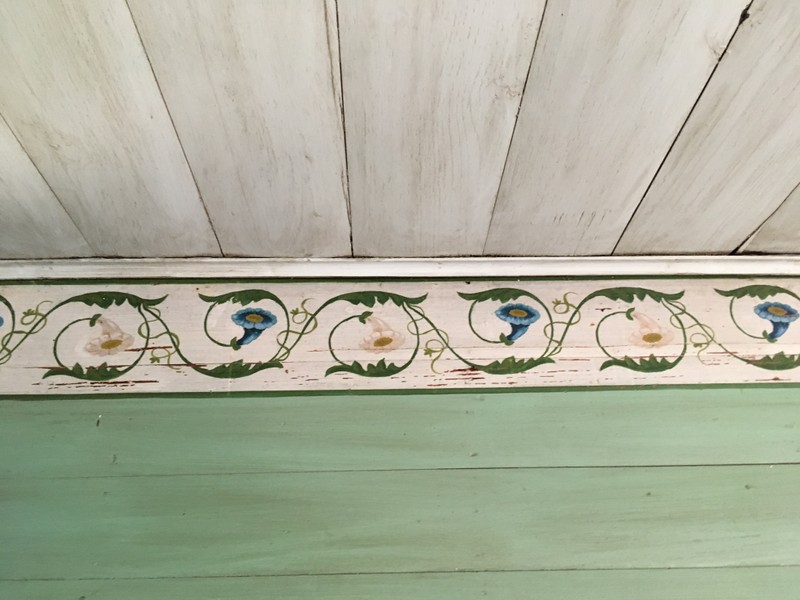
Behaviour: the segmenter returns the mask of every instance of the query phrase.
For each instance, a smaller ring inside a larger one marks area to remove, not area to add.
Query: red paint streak
[[[71,387],[93,387],[116,386],[129,386],[137,384],[158,383],[160,382],[157,380],[123,380],[121,381],[112,380],[108,381],[98,381],[92,382],[88,381],[56,383],[50,385],[58,387],[64,386]]]
[[[151,346],[135,348],[130,348],[124,351],[129,352],[140,352],[148,350],[164,349],[167,350],[174,348],[170,345],[165,346]]]

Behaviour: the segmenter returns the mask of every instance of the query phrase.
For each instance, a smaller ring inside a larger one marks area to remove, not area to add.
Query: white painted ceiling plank
[[[487,242],[485,253],[495,255],[601,255],[610,254],[732,35],[746,2],[697,2],[693,0],[646,2],[551,0],[547,5],[540,35]]]
[[[0,109],[11,128],[93,248],[102,256],[173,256],[220,255],[217,244],[125,2],[27,0],[0,4]]]
[[[797,185],[779,208],[775,211],[742,248],[740,252],[800,254],[800,185]]]
[[[334,4],[311,0],[283,1],[222,0],[213,2],[146,0],[130,0],[131,9],[225,255],[248,256],[349,256],[351,252],[347,210],[345,161],[339,85],[339,62],[330,50],[338,52]]]
[[[544,4],[543,0],[512,2],[505,0],[405,0],[397,2],[375,2],[364,0],[339,0],[339,11],[354,249],[356,255],[379,256],[433,256],[481,254]]]
[[[0,214],[0,255],[6,258],[57,258],[93,256],[92,250],[37,170],[4,121],[0,117]]]
[[[701,253],[730,253],[775,210],[797,184],[800,171],[800,88],[797,81],[800,70],[800,3],[784,0],[756,0],[749,10],[750,18],[741,25],[703,95],[617,248],[616,254]]]

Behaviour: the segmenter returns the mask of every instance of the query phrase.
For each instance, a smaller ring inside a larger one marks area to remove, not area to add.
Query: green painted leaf
[[[89,325],[93,327],[102,315],[101,313],[97,313],[92,316],[89,322]]]
[[[754,360],[747,360],[748,363],[760,368],[768,370],[787,370],[795,368],[800,365],[800,355],[787,355],[783,352],[780,352],[774,355],[762,357],[762,358]]]
[[[510,288],[495,288],[490,290],[474,293],[465,293],[459,292],[458,295],[465,300],[477,302],[491,301],[507,302],[523,296],[529,296],[528,292],[520,289]]]
[[[500,342],[508,346],[514,345],[514,341],[508,339],[508,337],[503,333],[501,333],[499,337]]]
[[[596,297],[604,297],[614,301],[622,301],[628,303],[632,303],[635,299],[642,300],[650,298],[657,302],[668,301],[676,301],[683,297],[684,292],[670,293],[661,292],[645,288],[633,287],[618,287],[598,290],[588,295],[583,301],[584,303]]]
[[[277,361],[246,363],[241,359],[231,363],[221,364],[211,369],[201,368],[195,367],[195,369],[206,375],[216,378],[231,379],[247,377],[260,371],[271,368],[283,368],[283,363]]]
[[[47,378],[55,376],[66,376],[81,379],[83,378],[83,369],[78,363],[72,368],[59,367],[50,369],[44,374],[42,378]]]
[[[551,363],[556,362],[549,357],[545,357],[525,359],[517,359],[512,356],[501,360],[495,361],[487,365],[471,365],[475,368],[483,372],[500,375],[509,374],[520,373],[531,369],[542,364]]]
[[[367,364],[365,368],[361,363],[356,361],[350,364],[339,364],[329,368],[325,374],[326,376],[340,372],[351,373],[365,377],[385,377],[395,375],[403,370],[406,366],[399,366],[393,363],[387,364],[384,358],[376,363]]]
[[[752,297],[763,299],[780,294],[787,294],[793,297],[798,298],[796,294],[785,288],[779,286],[767,285],[751,285],[729,290],[723,290],[715,289],[716,292],[722,296],[735,298]]]
[[[134,308],[155,306],[163,302],[168,296],[155,299],[145,299],[131,294],[120,292],[111,292],[105,291],[88,293],[72,297],[63,303],[81,302],[89,306],[98,306],[106,309],[113,305],[121,306],[122,304],[127,303]]]
[[[45,378],[56,376],[66,376],[84,380],[95,381],[108,381],[120,376],[127,367],[120,368],[110,366],[105,362],[98,366],[90,366],[84,369],[80,364],[76,363],[73,367],[69,368],[58,367],[49,370],[42,376]]]
[[[601,371],[610,367],[617,366],[640,372],[660,372],[668,370],[674,367],[678,361],[671,361],[665,358],[659,358],[651,354],[649,357],[638,360],[625,355],[624,359],[611,359],[604,362],[600,368]]]
[[[373,313],[372,311],[364,311],[358,318],[359,322],[363,323],[361,324],[366,324],[367,320]]]
[[[201,294],[198,295],[203,301],[214,304],[223,304],[229,302],[243,306],[264,300],[269,300],[274,301],[281,305],[283,304],[277,296],[265,290],[255,289],[248,289],[228,293],[217,296],[208,296]]]
[[[345,301],[355,305],[362,305],[372,307],[377,303],[383,305],[390,301],[398,306],[414,304],[419,304],[427,298],[427,294],[417,297],[409,297],[382,291],[363,291],[344,294],[336,297],[335,300]]]

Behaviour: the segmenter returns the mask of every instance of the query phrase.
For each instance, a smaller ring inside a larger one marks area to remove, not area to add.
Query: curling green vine
[[[448,355],[476,372],[499,376],[525,372],[555,361],[575,327],[593,327],[594,342],[605,358],[598,370],[620,368],[649,374],[674,369],[692,351],[704,365],[712,347],[750,366],[768,370],[785,370],[800,367],[800,356],[778,352],[755,357],[740,355],[718,339],[714,329],[689,311],[682,300],[683,292],[669,293],[642,287],[612,287],[596,290],[579,300],[573,291],[546,302],[532,291],[515,286],[458,294],[464,302],[465,326],[478,343],[494,349],[508,348],[508,355],[491,361],[474,360],[463,348],[455,348],[448,333],[423,310],[426,295],[411,297],[380,290],[357,291],[336,295],[313,308],[313,299],[307,298],[290,310],[279,296],[266,289],[249,288],[214,296],[199,295],[199,300],[207,305],[201,327],[210,344],[229,349],[232,358],[274,325],[276,333],[262,359],[253,361],[241,359],[210,365],[189,356],[178,335],[167,323],[160,307],[167,297],[148,299],[124,292],[106,291],[77,295],[58,303],[43,301],[17,315],[11,303],[0,295],[0,309],[7,317],[0,321],[0,366],[9,361],[23,342],[43,331],[54,313],[66,306],[84,305],[99,311],[71,320],[52,336],[52,355],[56,366],[47,370],[43,377],[63,376],[88,381],[109,381],[127,374],[148,357],[150,364],[176,369],[186,368],[213,378],[245,378],[264,370],[283,368],[297,346],[321,327],[327,328],[327,350],[332,363],[324,376],[391,377],[408,369],[421,354],[428,359],[431,372],[439,373],[439,361]],[[795,306],[769,299],[782,296],[800,304],[800,296],[785,288],[771,285],[750,285],[731,290],[715,290],[728,301],[727,311],[734,328],[746,337],[774,345],[800,315]],[[90,348],[124,346],[132,358],[124,364],[111,364],[108,358],[98,365],[68,364],[61,348],[67,335],[75,328],[94,328],[100,332]],[[335,342],[339,331],[354,324],[373,328],[373,334],[364,339],[374,345],[375,359],[346,360]],[[651,349],[649,355],[616,354],[613,346],[605,341],[608,330],[629,331],[616,325],[637,320],[643,347]],[[138,347],[132,348],[132,336],[121,331],[106,315],[106,309],[125,306],[133,310],[140,322],[135,330]],[[739,322],[735,303],[761,301],[751,309],[768,327],[758,334]],[[403,334],[388,327],[375,312],[388,305],[398,308],[406,321]],[[212,334],[219,317],[232,320],[242,328],[241,335],[225,340]],[[357,313],[332,321],[327,315],[330,306],[343,304],[356,307]],[[640,311],[644,301],[665,311],[666,327]],[[596,301],[604,301],[598,310],[609,311],[589,326],[585,324],[586,309]],[[401,361],[391,361],[387,352],[402,345],[407,351]],[[499,324],[507,329],[498,334],[487,333]],[[513,351],[523,337],[526,351]],[[668,345],[672,350],[667,357],[657,348]],[[262,305],[277,306],[274,313]]]

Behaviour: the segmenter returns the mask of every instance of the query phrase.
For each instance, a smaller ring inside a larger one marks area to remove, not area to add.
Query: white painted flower
[[[359,346],[365,350],[376,353],[382,353],[391,351],[401,346],[404,340],[404,336],[400,333],[395,331],[386,323],[382,320],[376,317],[371,316],[366,318],[366,323],[372,327],[372,333],[363,338]]]
[[[662,327],[655,321],[646,315],[635,310],[631,316],[638,322],[639,326],[638,330],[632,333],[630,337],[630,342],[638,346],[651,347],[663,346],[670,343],[674,337],[673,331]]]
[[[86,344],[85,349],[87,353],[97,356],[102,356],[113,355],[125,350],[132,346],[134,340],[133,336],[122,331],[116,323],[104,317],[99,317],[95,323],[101,326],[102,331],[101,335],[91,340]]]

